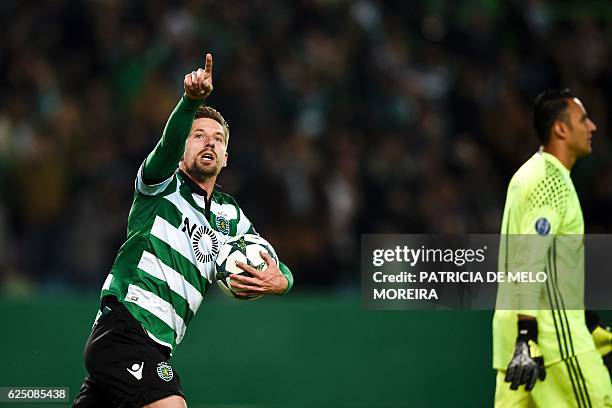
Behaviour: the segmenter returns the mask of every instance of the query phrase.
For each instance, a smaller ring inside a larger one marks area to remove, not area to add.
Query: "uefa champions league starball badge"
[[[550,223],[547,219],[542,217],[537,220],[535,224],[535,229],[538,234],[542,236],[545,236],[549,234],[551,227]]]

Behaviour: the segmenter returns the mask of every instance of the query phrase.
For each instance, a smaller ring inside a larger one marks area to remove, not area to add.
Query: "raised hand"
[[[200,68],[197,71],[193,71],[185,76],[184,81],[184,90],[188,98],[195,100],[204,99],[209,96],[213,89],[212,78],[212,70],[213,62],[211,53],[207,53],[206,56],[204,69]]]

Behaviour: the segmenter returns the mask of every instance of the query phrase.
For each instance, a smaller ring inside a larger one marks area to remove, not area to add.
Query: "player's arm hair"
[[[293,276],[290,270],[287,265],[286,266],[283,262],[279,261],[279,268],[280,270],[287,279],[288,283],[286,290],[282,293],[285,294],[290,291],[293,285],[294,281]]]
[[[146,184],[151,185],[159,183],[167,179],[173,175],[184,152],[186,141],[192,126],[197,108],[202,104],[203,100],[191,100],[184,94],[168,119],[161,138],[153,150],[147,157],[144,164],[142,174],[143,180]]]

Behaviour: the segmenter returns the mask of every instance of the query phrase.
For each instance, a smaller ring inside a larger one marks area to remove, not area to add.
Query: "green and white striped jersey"
[[[164,182],[153,186],[147,185],[142,181],[142,166],[136,180],[136,192],[128,220],[128,238],[120,249],[114,264],[103,286],[101,296],[114,295],[121,301],[143,326],[151,338],[171,349],[183,339],[187,326],[197,311],[210,284],[214,279],[214,264],[219,248],[229,237],[253,232],[253,226],[232,197],[214,190],[210,204],[210,213],[207,217],[205,192],[198,193],[199,187],[180,171]]]
[[[183,96],[169,119],[160,142],[140,168],[136,177],[134,198],[128,218],[128,232],[126,240],[119,250],[111,270],[102,287],[101,296],[114,295],[140,323],[154,341],[173,350],[183,339],[187,326],[198,310],[210,285],[214,280],[214,264],[220,247],[231,237],[242,234],[255,232],[252,224],[231,196],[214,189],[209,201],[205,192],[184,173],[177,169],[199,102],[190,100]],[[290,270],[280,262],[279,267],[288,280],[287,291],[292,287],[293,279]],[[144,174],[154,180],[164,180],[151,186],[144,181]]]
[[[538,341],[546,364],[572,359],[575,355],[594,349],[592,338],[585,323],[584,312],[584,223],[580,203],[568,170],[555,156],[545,152],[537,152],[515,174],[509,184],[502,224],[499,266],[499,271],[509,271],[546,272],[547,280],[543,283],[499,283],[497,305],[493,321],[493,367],[505,370],[512,356],[517,335],[517,317],[519,313],[535,316],[538,323]]]

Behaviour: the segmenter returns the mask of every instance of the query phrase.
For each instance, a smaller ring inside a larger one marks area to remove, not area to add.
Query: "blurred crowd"
[[[214,55],[214,91],[207,103],[219,109],[230,124],[229,164],[218,179],[223,190],[235,196],[260,233],[267,238],[294,272],[298,287],[347,289],[358,285],[360,235],[368,233],[498,233],[507,182],[517,167],[539,148],[531,127],[530,106],[535,95],[545,88],[564,85],[580,96],[599,129],[594,139],[594,155],[578,164],[573,174],[582,202],[588,232],[609,233],[612,229],[612,166],[608,119],[612,108],[611,7],[607,3],[481,0],[477,1],[308,0],[188,1],[53,0],[39,2],[6,0],[0,6],[0,260],[0,285],[7,292],[100,287],[124,238],[136,171],[160,136],[167,117],[181,95],[183,75],[202,65],[206,51]]]

